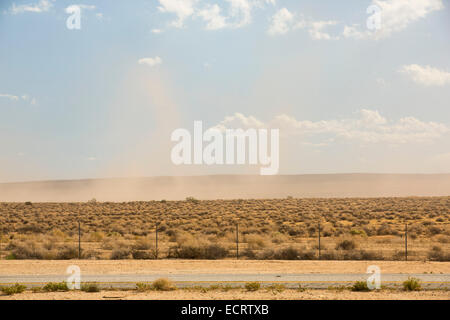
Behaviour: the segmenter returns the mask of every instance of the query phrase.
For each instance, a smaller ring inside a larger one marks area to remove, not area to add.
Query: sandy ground
[[[167,292],[160,292],[112,291],[103,291],[96,293],[86,293],[78,291],[70,292],[38,293],[27,291],[23,293],[10,296],[0,295],[0,300],[184,300],[188,299],[197,300],[280,300],[286,299],[291,300],[364,300],[380,300],[384,299],[395,300],[450,300],[450,291],[432,291],[406,292],[390,290],[382,290],[378,292],[354,292],[347,290],[306,290],[301,292],[297,290],[286,290],[282,292],[273,292],[262,289],[256,292],[248,292],[242,289],[235,289],[225,292],[220,290],[204,292],[197,291],[179,290]]]
[[[450,262],[390,261],[255,261],[243,260],[239,261],[231,260],[128,260],[60,260],[56,261],[40,260],[0,260],[0,275],[51,275],[66,274],[66,270],[69,265],[78,265],[84,274],[141,274],[182,273],[186,274],[215,273],[286,273],[335,273],[339,274],[350,273],[366,273],[368,265],[378,265],[383,273],[439,273],[450,274]]]

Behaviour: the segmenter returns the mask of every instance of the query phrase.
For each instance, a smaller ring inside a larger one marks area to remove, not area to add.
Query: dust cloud
[[[426,196],[450,196],[450,174],[311,174],[307,175],[285,175],[269,176],[247,175],[224,175],[130,178],[45,181],[34,182],[0,183],[0,202],[22,202],[26,201],[41,202],[83,202],[94,198],[100,201],[122,202],[127,201],[172,200],[182,200],[189,196],[201,199],[282,198],[289,196],[299,197],[367,197]]]

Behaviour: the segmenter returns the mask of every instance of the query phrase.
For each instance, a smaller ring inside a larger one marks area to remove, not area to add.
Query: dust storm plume
[[[108,201],[119,202],[123,201],[168,200],[181,200],[191,196],[201,199],[272,198],[283,198],[288,196],[301,197],[369,197],[424,196],[448,196],[450,192],[450,174],[313,174],[309,175],[286,175],[268,176],[246,175],[226,175],[167,177],[127,178],[76,180],[44,181],[38,182],[6,183],[0,184],[0,201],[17,202],[27,201],[44,202],[72,202],[85,201],[95,198],[99,201]]]

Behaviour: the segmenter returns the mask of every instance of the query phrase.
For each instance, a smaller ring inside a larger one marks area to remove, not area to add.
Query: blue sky
[[[0,6],[0,181],[193,174],[258,173],[259,166],[174,166],[170,160],[170,132],[181,127],[191,129],[195,120],[202,120],[207,126],[246,127],[271,127],[280,129],[280,174],[348,172],[450,172],[450,2],[442,0],[358,0],[346,1],[238,0],[216,1],[205,0],[105,1],[2,0]],[[81,5],[81,30],[69,30],[66,26],[69,5]],[[369,30],[365,21],[371,16],[365,9],[375,4],[381,11],[380,29]]]

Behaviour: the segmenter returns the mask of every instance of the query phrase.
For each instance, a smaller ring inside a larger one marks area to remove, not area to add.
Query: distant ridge
[[[273,198],[283,198],[288,196],[299,197],[389,197],[412,196],[450,196],[450,174],[308,174],[306,175],[279,175],[273,176],[231,175],[127,178],[93,179],[7,183],[0,183],[0,202],[21,202],[25,201],[44,202],[71,202],[86,201],[95,197],[98,201],[111,201],[120,202],[124,201],[167,200],[179,200],[191,196],[202,199]]]

